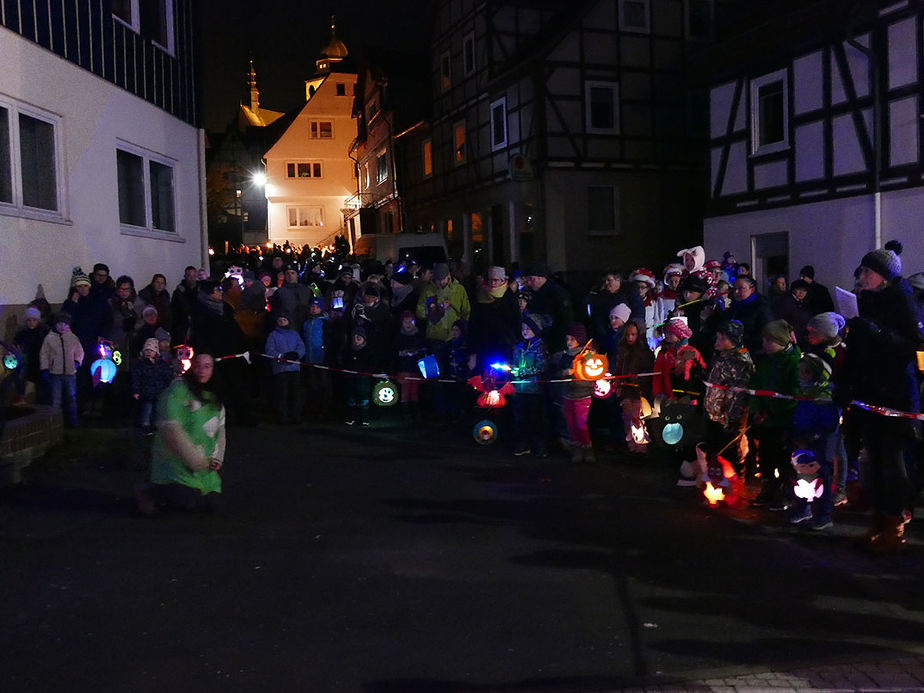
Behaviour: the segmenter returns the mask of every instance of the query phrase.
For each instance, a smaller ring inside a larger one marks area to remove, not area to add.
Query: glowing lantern
[[[792,453],[791,462],[796,473],[793,492],[795,496],[809,502],[820,498],[824,492],[824,483],[819,474],[820,465],[811,451],[800,449]]]
[[[677,445],[682,440],[684,433],[683,425],[678,422],[665,424],[662,430],[662,440],[668,445]]]
[[[498,434],[496,426],[491,420],[482,420],[476,424],[473,430],[473,436],[476,442],[482,445],[491,445],[497,438]]]
[[[614,393],[615,388],[611,380],[607,377],[603,377],[595,381],[593,392],[593,396],[597,398],[604,399],[609,397]],[[611,375],[607,373],[606,376]]]
[[[696,437],[693,430],[697,421],[694,417],[695,408],[683,402],[672,401],[661,405],[661,413],[659,418],[648,420],[647,427],[653,432],[652,439],[657,443],[671,448],[683,445],[688,439]]]
[[[418,361],[417,364],[422,376],[426,379],[437,378],[440,376],[440,372],[437,360],[435,356],[431,354],[426,356]]]
[[[176,347],[177,353],[177,359],[182,367],[182,373],[187,372],[191,366],[191,362],[195,352],[191,346],[185,345],[180,345]]]
[[[19,361],[16,355],[11,352],[7,352],[3,358],[3,365],[6,369],[11,371],[16,369],[19,365]]]
[[[94,385],[101,383],[111,383],[116,373],[117,369],[116,365],[111,359],[105,358],[95,360],[91,365],[91,374],[93,379]]]
[[[608,359],[605,355],[590,351],[582,351],[577,354],[573,361],[572,367],[575,379],[583,381],[596,381],[607,372],[608,366]]]
[[[703,492],[706,499],[710,505],[715,505],[720,501],[725,500],[725,493],[721,487],[715,487],[711,482],[707,482]]]
[[[803,478],[797,479],[794,488],[794,492],[795,496],[810,502],[819,498],[823,495],[824,489],[823,483],[821,479],[816,477],[815,479],[810,481]]]
[[[478,406],[484,408],[500,408],[506,406],[506,396],[514,393],[515,389],[509,382],[504,382],[499,388],[496,379],[490,376],[473,376],[468,382],[473,388],[481,392],[477,400]]]
[[[376,384],[373,390],[373,399],[376,404],[380,406],[391,406],[397,403],[398,399],[398,391],[396,385],[390,381],[384,380]]]
[[[112,355],[112,361],[118,366],[122,364],[122,357],[121,352],[117,350],[113,350]]]

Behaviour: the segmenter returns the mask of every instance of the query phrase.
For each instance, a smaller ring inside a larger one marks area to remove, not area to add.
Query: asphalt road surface
[[[570,465],[564,457],[513,458],[503,444],[479,447],[465,429],[440,426],[350,428],[333,424],[286,427],[268,425],[230,430],[223,512],[209,516],[166,513],[148,519],[135,513],[131,488],[144,462],[146,442],[125,429],[71,431],[66,444],[28,470],[26,485],[0,492],[0,691],[157,691],[172,690],[283,691],[590,691],[691,680],[709,672],[900,656],[924,644],[924,546],[917,538],[898,556],[867,556],[850,545],[867,521],[856,509],[838,509],[836,527],[821,535],[793,529],[771,512],[707,507],[695,489],[675,487],[675,463],[603,453],[595,465]],[[917,519],[909,531],[924,539],[924,525]]]

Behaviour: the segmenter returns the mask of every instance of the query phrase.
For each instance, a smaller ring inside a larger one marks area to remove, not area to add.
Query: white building
[[[816,0],[785,11],[778,7],[770,18],[716,46],[713,56],[702,67],[710,73],[710,179],[704,237],[708,257],[720,257],[723,251],[732,250],[739,261],[750,261],[762,281],[772,273],[784,273],[792,280],[804,264],[814,264],[818,282],[852,287],[854,271],[864,253],[894,238],[904,243],[903,263],[906,275],[924,269],[917,250],[924,244],[921,130],[922,125],[921,88],[923,2],[885,0],[854,3],[854,13],[845,12],[848,3]]]
[[[332,25],[329,42],[322,50],[315,75],[306,82],[306,102],[292,122],[265,154],[266,174],[265,192],[268,205],[268,237],[270,242],[317,245],[329,243],[335,235],[344,232],[344,209],[346,200],[357,192],[356,163],[347,155],[356,135],[356,122],[352,117],[356,71],[348,65],[346,47],[337,39]]]
[[[88,273],[96,261],[108,264],[114,274],[129,274],[143,287],[155,271],[177,279],[188,264],[199,266],[207,261],[204,237],[204,149],[194,82],[195,69],[191,50],[193,9],[190,0],[161,0],[149,4],[143,20],[137,2],[111,3],[98,0],[75,4],[20,0],[17,12],[6,2],[0,17],[0,245],[0,311],[30,302],[40,286],[54,308],[66,299],[72,267],[80,266]]]

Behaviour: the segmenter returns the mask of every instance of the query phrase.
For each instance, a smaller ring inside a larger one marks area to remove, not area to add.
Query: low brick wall
[[[61,441],[63,437],[63,422],[61,410],[46,406],[35,405],[29,408],[30,413],[10,419],[6,423],[0,441],[0,485],[18,484],[22,479],[21,470],[29,465],[32,460],[44,454],[48,447]]]

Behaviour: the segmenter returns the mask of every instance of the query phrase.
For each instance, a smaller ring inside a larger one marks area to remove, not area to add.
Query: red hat
[[[643,282],[654,288],[656,285],[656,279],[652,271],[646,268],[638,268],[632,272],[629,278],[629,282]]]
[[[711,260],[706,263],[704,267],[708,270],[715,269],[720,269],[722,266],[720,262],[716,260]]]

